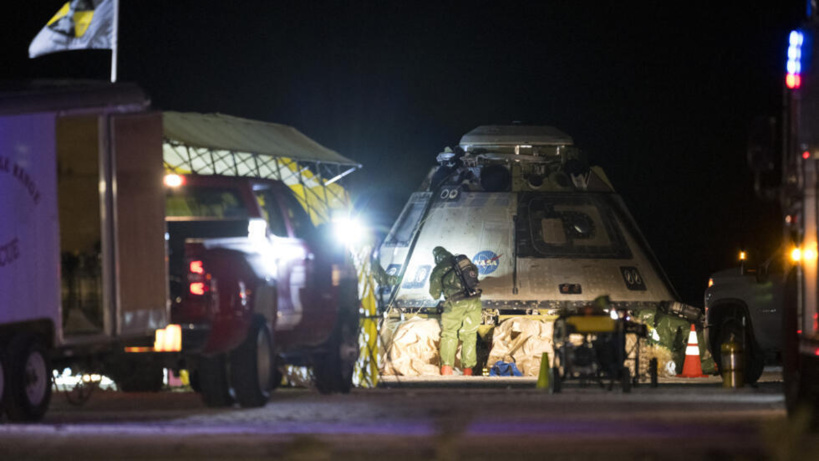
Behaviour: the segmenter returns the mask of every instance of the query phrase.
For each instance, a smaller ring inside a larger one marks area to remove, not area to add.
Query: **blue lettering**
[[[23,168],[16,164],[14,164],[11,172],[14,177],[25,187],[35,204],[38,204],[40,200],[40,193],[35,182]],[[5,159],[0,158],[0,162],[1,164],[3,159],[6,163],[6,168],[0,168],[1,171],[9,172],[8,167],[8,159]]]
[[[18,243],[18,239],[16,238],[9,242],[0,246],[0,268],[10,264],[16,260],[20,258],[20,253]]]

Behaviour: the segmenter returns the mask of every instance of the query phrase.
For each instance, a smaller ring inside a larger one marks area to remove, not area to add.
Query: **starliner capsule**
[[[449,149],[437,155],[437,163],[410,199],[380,247],[379,261],[388,274],[399,275],[399,285],[381,290],[381,306],[405,316],[420,313],[434,316],[439,301],[428,295],[429,276],[434,264],[432,249],[440,245],[454,253],[467,255],[479,267],[484,323],[489,329],[509,318],[522,315],[548,317],[587,306],[600,296],[608,296],[612,306],[638,316],[640,312],[652,311],[650,323],[656,323],[656,314],[683,320],[680,329],[700,320],[700,309],[680,303],[679,298],[624,203],[600,167],[590,166],[569,135],[552,126],[481,126],[464,135],[455,149]],[[667,348],[672,351],[676,346],[669,343]]]

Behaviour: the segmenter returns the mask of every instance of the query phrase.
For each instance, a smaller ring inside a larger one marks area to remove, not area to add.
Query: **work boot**
[[[473,375],[473,371],[472,368],[464,368],[463,371],[463,375],[466,376],[471,376]]]
[[[452,367],[447,365],[442,365],[441,368],[441,375],[452,375]]]

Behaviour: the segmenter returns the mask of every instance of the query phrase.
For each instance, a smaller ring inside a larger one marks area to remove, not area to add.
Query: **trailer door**
[[[113,198],[116,257],[115,265],[118,291],[117,296],[118,315],[116,332],[118,336],[152,336],[155,329],[164,328],[168,322],[167,267],[165,251],[165,201],[163,179],[162,135],[163,131],[161,112],[115,115],[112,120],[113,148]]]

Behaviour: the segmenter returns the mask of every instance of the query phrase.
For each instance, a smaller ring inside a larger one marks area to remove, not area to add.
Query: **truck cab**
[[[330,240],[324,228],[314,226],[306,212],[288,186],[279,181],[256,178],[198,175],[170,175],[165,178],[172,322],[183,325],[183,349],[192,360],[206,403],[218,406],[230,403],[231,387],[243,406],[258,406],[267,401],[266,395],[276,386],[276,367],[285,362],[311,365],[319,369],[338,366],[336,357],[328,358],[328,350],[339,354],[339,324],[344,323],[344,377],[333,376],[318,386],[329,391],[348,391],[357,347],[349,347],[357,341],[358,319],[357,279],[355,269],[347,259],[344,248]],[[262,372],[266,375],[255,381],[245,397],[237,387],[250,375],[259,378]],[[248,371],[236,373],[234,364],[247,361],[243,355],[252,354]]]
[[[732,340],[741,343],[746,358],[745,369],[745,382],[754,383],[759,379],[765,365],[775,365],[781,363],[782,341],[782,304],[784,295],[787,264],[782,251],[778,251],[757,266],[750,264],[743,260],[741,266],[719,271],[711,275],[704,297],[705,305],[705,324],[709,345],[716,363],[721,366],[720,346]]]

